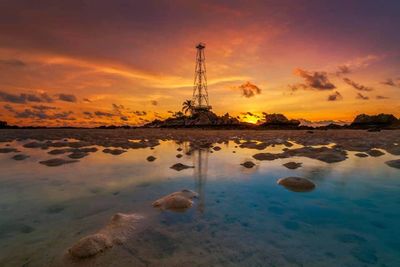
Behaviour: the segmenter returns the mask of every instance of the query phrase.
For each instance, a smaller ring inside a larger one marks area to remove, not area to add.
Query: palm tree
[[[191,100],[187,100],[183,102],[182,107],[182,111],[186,114],[188,112],[192,112],[193,107],[194,107],[193,105],[193,101]]]

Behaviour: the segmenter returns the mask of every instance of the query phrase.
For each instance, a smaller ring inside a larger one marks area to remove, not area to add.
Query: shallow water
[[[102,148],[77,162],[56,167],[47,167],[37,162],[55,157],[47,154],[48,150],[23,148],[21,144],[28,143],[13,141],[10,145],[29,155],[28,159],[21,161],[10,159],[15,153],[0,154],[0,248],[0,266],[59,266],[63,265],[98,266],[200,266],[400,266],[400,170],[386,166],[383,162],[397,158],[387,153],[380,157],[357,158],[352,151],[346,161],[330,164],[302,157],[269,161],[256,161],[252,157],[258,150],[237,147],[235,143],[218,144],[223,150],[217,151],[204,149],[195,151],[190,155],[184,155],[190,144],[167,141],[154,148],[132,149],[118,156],[102,153]],[[119,212],[144,214],[146,228],[124,246],[113,248],[85,263],[65,261],[65,254],[68,248],[81,238],[102,228],[113,214]],[[184,188],[195,190],[200,196],[193,208],[183,213],[156,210],[150,205],[153,201],[165,195]],[[314,191],[305,193],[292,192],[276,184],[277,179],[288,176],[299,176],[311,179],[317,186]],[[179,162],[196,167],[178,172],[168,167]],[[281,165],[290,161],[302,162],[303,166],[295,170],[290,170]],[[239,164],[251,159],[257,165],[251,169],[246,169]],[[285,146],[274,146],[263,151],[274,153],[280,152]],[[150,163],[145,159],[152,154],[158,159]],[[178,153],[183,153],[182,159],[175,158]],[[177,151],[178,147],[184,148],[182,152]]]

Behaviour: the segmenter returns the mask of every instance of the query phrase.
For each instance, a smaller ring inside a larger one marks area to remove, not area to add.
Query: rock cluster
[[[285,177],[287,178],[282,178],[277,181],[278,184],[283,186],[287,189],[296,192],[306,192],[311,191],[315,188],[315,184],[310,180],[305,178],[297,177]]]

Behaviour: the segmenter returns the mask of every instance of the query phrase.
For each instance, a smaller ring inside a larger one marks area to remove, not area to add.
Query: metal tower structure
[[[205,57],[204,53],[205,45],[204,43],[199,43],[196,47],[197,51],[196,60],[195,73],[193,93],[192,103],[193,105],[193,110],[195,113],[198,112],[207,111],[211,109],[211,107],[209,104],[207,85],[206,68],[205,61]]]

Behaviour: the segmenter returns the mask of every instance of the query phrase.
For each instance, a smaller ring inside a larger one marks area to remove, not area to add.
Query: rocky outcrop
[[[300,125],[300,121],[298,120],[290,120],[286,118],[283,114],[265,114],[265,122],[260,125],[260,127],[284,129],[287,128],[296,128]]]
[[[383,114],[373,115],[369,115],[363,114],[357,115],[353,122],[351,123],[350,127],[353,128],[383,128],[395,126],[400,126],[399,121],[394,115],[390,114],[385,114],[381,113]]]
[[[222,126],[241,125],[237,118],[232,117],[227,113],[222,116],[218,116],[214,113],[210,111],[203,111],[201,112],[197,112],[190,116],[182,116],[173,118],[169,118],[163,121],[159,120],[154,120],[154,121],[143,126],[147,127],[183,127],[206,126]]]
[[[197,198],[198,194],[195,192],[187,189],[183,189],[183,190],[176,192],[170,194],[159,199],[152,203],[153,207],[155,207],[159,208],[163,210],[167,209],[172,210],[184,210],[189,208],[192,207],[193,203],[193,198]]]

